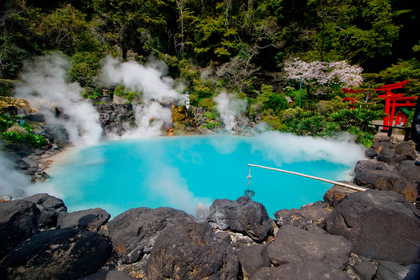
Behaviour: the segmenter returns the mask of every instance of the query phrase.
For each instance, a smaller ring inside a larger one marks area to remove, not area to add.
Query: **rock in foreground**
[[[208,218],[209,224],[214,228],[218,228],[222,230],[230,230],[247,235],[257,242],[261,242],[267,238],[273,232],[274,228],[265,208],[262,204],[255,202],[248,197],[243,196],[234,201],[226,199],[216,199],[210,207],[210,214]]]
[[[219,238],[217,238],[211,227],[206,223],[201,223],[194,222],[190,223],[180,223],[167,227],[157,238],[150,257],[148,261],[148,279],[217,279],[236,279],[237,277],[239,266],[236,254],[230,246]]]
[[[306,260],[314,260],[319,261],[337,269],[342,270],[347,265],[350,254],[352,248],[352,244],[342,236],[335,236],[319,233],[313,233],[297,227],[288,225],[284,225],[279,230],[273,243],[268,245],[268,252],[271,262],[275,265],[281,265],[287,263],[295,263],[299,264]]]
[[[41,213],[39,209],[36,207],[35,203],[23,200],[4,202],[0,203],[0,259],[6,255],[9,249],[12,249],[20,243],[34,234],[39,230],[39,221]]]
[[[20,244],[14,249],[10,253],[3,261],[1,274],[12,279],[74,279],[94,273],[104,264],[110,255],[112,249],[109,243],[96,233],[74,228],[61,229],[45,231],[35,235]]]
[[[330,234],[341,235],[348,239],[353,245],[353,252],[360,255],[370,258],[395,262],[404,265],[420,262],[420,257],[417,244],[420,240],[420,213],[414,206],[397,193],[390,191],[380,191],[368,190],[365,192],[360,192],[351,194],[338,205],[327,218],[327,230]]]
[[[112,220],[107,225],[114,250],[118,258],[122,260],[123,263],[132,263],[141,259],[143,255],[150,252],[159,233],[167,226],[177,223],[195,221],[195,218],[183,211],[165,207],[154,209],[143,207],[131,209],[119,215]]]

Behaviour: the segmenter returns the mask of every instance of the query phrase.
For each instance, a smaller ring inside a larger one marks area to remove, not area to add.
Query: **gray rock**
[[[414,147],[408,142],[404,141],[400,143],[399,143],[395,149],[395,151],[396,153],[401,155],[404,156],[404,160],[415,160],[417,156]]]
[[[60,212],[58,216],[57,227],[62,228],[72,227],[79,228],[92,231],[97,231],[103,225],[107,223],[110,218],[110,214],[104,210],[100,208],[94,208],[96,209],[91,209],[73,212],[69,213],[65,212]]]
[[[222,231],[218,231],[217,233],[216,231],[216,236],[217,236],[225,242],[229,244],[230,244],[232,240],[230,234],[228,232]]]
[[[242,233],[247,235],[257,242],[261,242],[267,238],[273,232],[274,228],[265,208],[262,204],[255,202],[248,197],[243,196],[234,201],[226,199],[216,199],[210,207],[210,214],[208,218],[209,224],[214,228],[218,228],[222,230],[226,230],[230,229],[232,231]]]
[[[335,268],[333,268],[324,263],[319,261],[309,260],[304,260],[302,264],[291,263],[285,264],[275,268],[272,267],[268,268],[264,267],[255,273],[251,280],[310,280],[314,279],[319,280],[349,280],[351,279],[348,275],[341,271]]]
[[[24,116],[25,119],[36,122],[45,122],[45,116],[43,114],[39,113],[28,113],[30,114],[26,114],[26,116]]]
[[[268,255],[267,248],[265,245],[257,245],[249,247],[243,248],[237,252],[238,259],[240,263],[241,271],[242,269],[242,274],[245,278],[249,279],[262,267],[270,267],[271,265]]]
[[[359,261],[353,266],[354,270],[357,274],[359,276],[360,280],[372,280],[374,276],[375,276],[377,271],[377,267],[372,263],[367,261]]]
[[[397,169],[400,175],[406,179],[407,181],[416,186],[420,185],[420,166],[415,165],[415,161],[413,160],[414,161],[406,160],[408,161],[403,161],[399,163]]]
[[[15,201],[4,202],[0,203],[0,259],[6,255],[7,255],[9,249],[16,247],[20,243],[34,234],[39,231],[39,221],[41,213],[34,203],[26,200],[17,200]]]
[[[167,226],[177,223],[194,221],[197,219],[183,211],[165,207],[154,209],[143,207],[131,209],[121,214],[116,217],[106,225],[109,231],[111,241],[116,255],[124,263],[132,263],[141,259],[145,253],[150,253],[156,239],[161,231]]]
[[[361,160],[356,163],[355,169],[355,173],[362,172],[368,170],[379,170],[394,171],[395,169],[394,167],[386,163],[382,162],[366,160]]]
[[[211,227],[206,223],[189,222],[191,223],[178,223],[167,227],[157,238],[148,261],[147,268],[147,275],[149,279],[237,279],[239,263],[235,252],[228,244],[217,238]]]
[[[277,220],[277,224],[282,225],[291,225],[306,229],[311,225],[315,225],[323,229],[325,226],[325,219],[329,214],[332,210],[325,209],[329,206],[327,203],[319,202],[314,203],[303,206],[298,210],[294,208],[290,210],[285,209],[275,212],[274,215]]]
[[[76,280],[127,280],[136,279],[132,277],[128,274],[128,273],[120,271],[105,271],[101,272],[95,273],[86,277],[80,278]]]
[[[328,203],[330,206],[335,207],[346,197],[350,194],[358,191],[348,188],[337,185],[334,185],[331,189],[326,192],[323,197],[324,202]],[[351,185],[356,185],[352,183],[347,181],[339,181]]]
[[[378,152],[373,148],[369,148],[365,150],[365,155],[369,158],[373,159],[377,157],[378,156]]]
[[[377,271],[376,275],[375,280],[401,280],[406,278],[404,277],[408,274],[409,270],[409,266],[403,266],[399,264],[393,262],[387,261],[381,263]]]
[[[344,269],[348,262],[352,247],[352,244],[342,236],[336,236],[324,234],[314,233],[289,225],[285,225],[280,228],[273,242],[268,245],[268,252],[270,260],[274,265],[281,265],[287,263],[301,263],[305,260],[314,260],[323,262],[340,270]]]
[[[51,196],[45,193],[37,194],[24,199],[35,203],[38,208],[41,212],[40,219],[40,228],[44,228],[53,227],[57,226],[57,219],[60,212],[67,212],[67,208],[62,200],[53,196]]]
[[[391,190],[400,194],[405,197],[408,201],[415,202],[418,194],[417,189],[414,185],[409,182],[396,171],[388,170],[371,170],[367,169],[363,170],[357,168],[357,165],[355,171],[355,176],[354,181],[357,185],[372,189],[387,190]]]
[[[74,228],[66,228],[40,232],[20,244],[14,249],[10,253],[2,262],[2,274],[7,277],[13,279],[76,279],[93,273],[103,266],[111,253],[112,249],[109,243],[96,233]]]
[[[396,155],[397,157],[395,150],[385,146],[382,146],[382,149],[380,149],[379,153],[376,159],[379,161],[385,162],[389,164],[394,164],[396,161]]]
[[[64,126],[60,124],[51,124],[49,125],[44,127],[44,130],[50,135],[51,139],[55,139],[64,141],[66,143],[68,142],[69,138],[68,134]]]
[[[420,258],[418,252],[418,247],[412,244],[420,241],[420,213],[412,204],[396,193],[391,191],[380,191],[368,190],[365,192],[359,192],[351,194],[336,207],[327,218],[327,231],[331,234],[345,236],[353,245],[353,252],[368,258],[395,262],[404,265],[419,262]]]

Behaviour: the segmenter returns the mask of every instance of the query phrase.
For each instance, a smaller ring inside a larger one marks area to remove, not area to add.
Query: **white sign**
[[[189,109],[190,102],[189,97],[189,95],[187,91],[186,93],[186,100],[187,98],[186,103],[186,108]]]

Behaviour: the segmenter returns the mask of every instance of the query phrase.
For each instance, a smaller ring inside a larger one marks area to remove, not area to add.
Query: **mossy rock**
[[[177,125],[176,129],[183,129],[186,127],[194,127],[194,129],[197,125],[196,122],[194,118],[194,115],[191,110],[187,110],[185,106],[178,106],[173,109],[172,114],[173,122],[178,124]]]

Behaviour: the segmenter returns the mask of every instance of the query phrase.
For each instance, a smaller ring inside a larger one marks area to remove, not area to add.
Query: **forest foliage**
[[[265,119],[274,128],[293,132],[297,129],[311,135],[323,134],[333,135],[335,130],[350,129],[346,125],[353,123],[363,134],[367,129],[363,121],[358,120],[367,111],[379,112],[384,106],[372,89],[381,85],[406,80],[411,80],[404,90],[407,95],[418,95],[420,88],[420,36],[416,29],[420,24],[420,10],[414,1],[401,0],[200,0],[71,0],[63,1],[5,0],[0,2],[0,79],[17,79],[24,61],[33,57],[59,51],[70,57],[69,78],[88,89],[85,97],[102,95],[101,86],[94,80],[101,66],[100,61],[108,54],[145,64],[151,56],[167,62],[169,77],[182,80],[190,94],[192,105],[214,108],[213,97],[223,89],[237,93],[248,100],[248,117]],[[299,94],[299,73],[294,73],[292,79],[287,69],[293,62],[322,65],[324,75],[332,77],[330,81],[323,83],[320,78],[303,77],[303,90]],[[355,87],[367,90],[357,96],[360,103],[355,104],[359,111],[346,111],[352,106],[336,99],[346,97],[340,87]],[[352,83],[331,74],[339,63],[355,75],[359,75],[363,68],[363,83],[360,79]],[[331,124],[337,112],[342,112],[341,121]],[[293,122],[287,119],[293,109],[295,116]],[[298,107],[300,94],[303,111]]]

